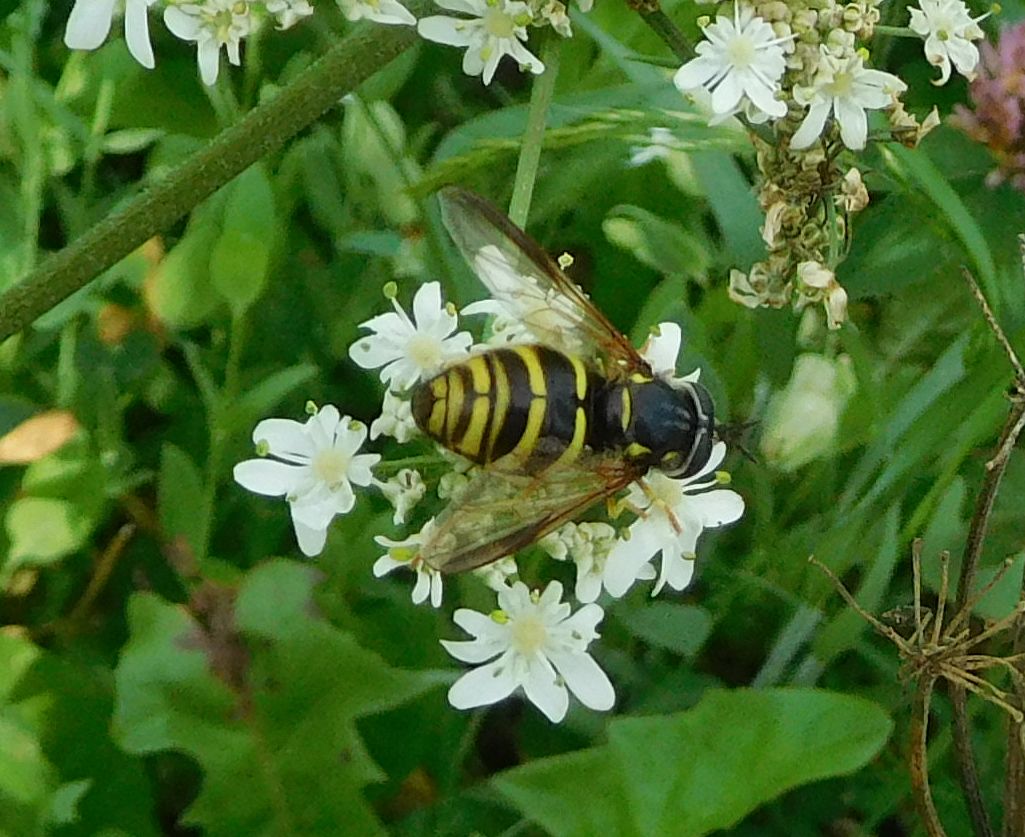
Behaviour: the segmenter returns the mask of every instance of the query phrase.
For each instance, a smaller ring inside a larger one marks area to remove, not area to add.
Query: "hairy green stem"
[[[680,62],[684,63],[693,59],[696,55],[694,48],[684,34],[668,16],[659,8],[650,9],[643,7],[637,9],[644,22],[666,43]]]
[[[884,35],[892,37],[899,37],[917,39],[922,38],[918,34],[906,27],[893,26],[877,24],[874,28],[875,35]]]
[[[207,418],[209,425],[209,444],[202,510],[203,517],[197,558],[201,560],[209,556],[215,516],[217,492],[222,475],[225,447],[232,434],[233,426],[231,411],[237,400],[242,357],[247,333],[246,313],[233,314],[229,335],[228,353],[223,384],[215,398]]]
[[[553,31],[542,31],[541,59],[546,69],[533,83],[525,131],[520,151],[509,210],[509,218],[518,226],[524,229],[527,220],[544,140],[546,118],[555,88],[559,62],[560,37]]]
[[[416,30],[410,27],[385,27],[362,24],[269,101],[257,107],[160,181],[154,183],[45,262],[0,297],[0,343],[19,331],[154,236],[180,219],[199,203],[259,159],[280,149],[286,142],[339,103],[340,98],[416,42]],[[426,0],[412,0],[408,7],[415,16],[426,14],[431,4]]]

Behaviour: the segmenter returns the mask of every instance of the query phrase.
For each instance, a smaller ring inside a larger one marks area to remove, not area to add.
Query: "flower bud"
[[[761,452],[768,462],[781,470],[792,471],[817,458],[827,455],[835,450],[840,419],[848,401],[857,388],[848,357],[832,359],[815,354],[804,354],[797,358],[789,382],[771,400],[765,423],[765,430],[761,442]]]

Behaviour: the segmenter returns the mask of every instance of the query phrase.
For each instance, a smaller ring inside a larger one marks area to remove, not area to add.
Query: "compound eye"
[[[661,469],[671,476],[683,466],[683,455],[678,451],[670,451],[663,455],[661,462]]]

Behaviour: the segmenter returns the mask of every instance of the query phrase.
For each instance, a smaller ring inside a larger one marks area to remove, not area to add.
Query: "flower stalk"
[[[553,96],[558,73],[560,45],[561,38],[552,31],[541,31],[541,60],[546,69],[533,83],[524,136],[520,151],[510,204],[509,217],[518,227],[525,228],[544,141],[546,119]]]
[[[173,171],[57,253],[0,296],[0,342],[17,333],[147,241],[182,218],[198,204],[259,159],[282,148],[286,142],[338,104],[340,98],[416,42],[416,31],[405,27],[382,28],[367,26],[358,28],[328,52],[274,98],[256,108]],[[429,0],[414,0],[410,10],[419,15],[429,9]]]

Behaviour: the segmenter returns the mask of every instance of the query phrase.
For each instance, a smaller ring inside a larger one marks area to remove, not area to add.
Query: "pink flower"
[[[1021,191],[1025,191],[1025,23],[1004,30],[996,46],[986,43],[981,46],[981,63],[979,76],[969,87],[974,110],[958,105],[951,122],[975,140],[988,146],[996,159],[998,167],[987,177],[987,182],[994,186],[1006,180]]]

